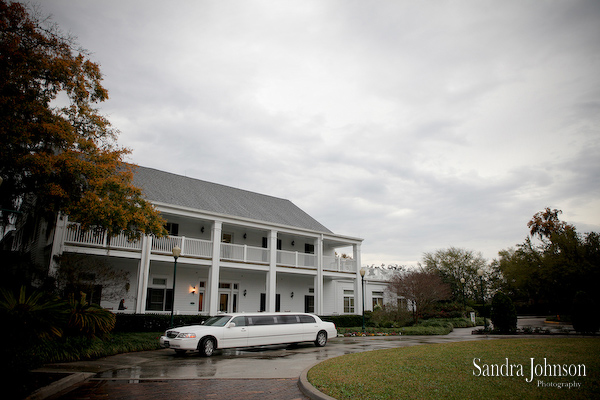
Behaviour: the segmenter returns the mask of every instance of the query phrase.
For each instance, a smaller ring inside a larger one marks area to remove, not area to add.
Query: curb
[[[25,400],[42,400],[66,390],[86,381],[96,374],[94,373],[81,372],[77,372],[69,375],[63,378],[37,390],[27,397]]]
[[[336,399],[323,393],[319,391],[313,386],[310,383],[307,378],[307,374],[309,370],[320,363],[320,362],[312,365],[304,370],[301,374],[298,380],[298,385],[302,393],[308,397],[314,400],[336,400]]]

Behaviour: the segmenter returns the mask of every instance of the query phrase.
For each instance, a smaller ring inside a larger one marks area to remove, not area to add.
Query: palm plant
[[[44,292],[34,291],[28,294],[26,286],[21,286],[16,295],[13,291],[2,289],[0,292],[0,317],[7,325],[9,333],[12,332],[22,341],[25,337],[27,340],[46,340],[62,336],[62,328],[66,320],[66,312],[65,303],[56,298],[49,297]]]
[[[70,294],[68,303],[69,307],[69,318],[67,326],[69,331],[75,334],[83,334],[90,337],[100,336],[111,331],[115,327],[116,318],[114,314],[108,310],[94,304],[89,304],[86,300],[86,293],[80,293],[80,299],[76,300],[73,294]]]

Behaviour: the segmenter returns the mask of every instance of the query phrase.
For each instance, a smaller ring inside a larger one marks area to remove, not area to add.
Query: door
[[[304,312],[307,313],[314,313],[314,295],[305,295],[305,307]]]
[[[219,311],[222,312],[228,312],[229,300],[229,293],[222,293],[222,291],[219,295]]]
[[[245,316],[238,316],[233,318],[231,322],[224,329],[223,334],[223,338],[220,343],[220,347],[226,348],[237,347],[244,347],[248,345],[248,330]],[[235,326],[231,325],[235,324]]]

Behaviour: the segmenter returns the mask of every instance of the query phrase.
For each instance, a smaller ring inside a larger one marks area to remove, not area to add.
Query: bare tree
[[[388,285],[388,291],[397,296],[402,296],[408,300],[412,305],[413,316],[416,323],[421,315],[432,307],[435,302],[449,298],[451,293],[448,284],[443,283],[439,275],[432,272],[428,272],[422,269],[396,273],[392,277]]]

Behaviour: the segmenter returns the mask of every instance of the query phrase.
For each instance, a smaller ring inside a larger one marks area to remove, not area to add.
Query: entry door
[[[219,292],[219,311],[222,312],[229,312],[229,293],[225,293],[221,292],[220,294]]]
[[[306,295],[305,298],[305,308],[304,312],[309,313],[314,313],[314,295]]]

